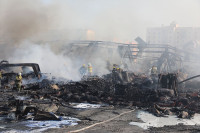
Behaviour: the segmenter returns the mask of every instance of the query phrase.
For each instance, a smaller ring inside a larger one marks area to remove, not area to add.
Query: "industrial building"
[[[200,27],[180,27],[174,22],[172,22],[169,26],[165,26],[150,28],[147,29],[146,40],[147,43],[152,44],[169,44],[178,47],[182,47],[187,44],[190,45],[190,44],[195,46],[200,44]]]

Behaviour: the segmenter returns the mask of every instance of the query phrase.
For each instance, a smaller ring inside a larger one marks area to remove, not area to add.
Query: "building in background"
[[[195,44],[196,45],[200,45],[200,26],[199,28],[193,27],[180,27],[174,22],[173,22],[168,26],[164,26],[152,28],[148,28],[147,30],[146,37],[146,42],[150,44],[167,44],[172,45],[178,47],[182,47],[187,44],[189,45],[191,42],[191,45]]]

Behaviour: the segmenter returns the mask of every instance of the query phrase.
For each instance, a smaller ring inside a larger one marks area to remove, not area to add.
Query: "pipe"
[[[187,81],[195,78],[200,77],[200,75],[196,75],[196,76],[191,77],[180,82],[177,84],[180,84]]]

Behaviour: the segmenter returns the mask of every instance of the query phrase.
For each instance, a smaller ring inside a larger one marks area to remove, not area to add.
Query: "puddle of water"
[[[5,127],[6,126],[2,125],[1,124],[0,129],[5,129]]]
[[[15,130],[12,130],[8,131],[4,131],[0,133],[32,133],[34,132],[26,131]]]
[[[7,116],[0,116],[0,121],[5,120],[5,117]]]
[[[25,126],[30,128],[30,130],[25,130],[23,131],[19,130],[15,130],[15,129],[7,131],[3,131],[2,133],[20,133],[18,132],[23,133],[32,133],[41,132],[51,128],[59,128],[63,126],[73,126],[78,125],[78,121],[80,121],[79,119],[70,117],[62,117],[62,120],[60,121],[55,121],[51,120],[47,121],[33,121],[31,120],[17,123],[21,126]]]
[[[128,123],[131,125],[135,125],[140,127],[144,129],[148,129],[150,127],[164,127],[166,125],[176,125],[180,123],[184,124],[185,125],[200,125],[200,114],[195,114],[194,118],[190,119],[183,119],[177,118],[177,116],[158,117],[155,116],[147,112],[143,111],[139,111],[137,117],[143,121],[143,123],[137,122],[132,122]]]
[[[15,120],[15,113],[9,113],[8,115],[4,115],[0,116],[0,121],[11,120]]]
[[[52,121],[54,120],[48,121],[33,121],[31,120],[26,122],[26,126],[29,127],[33,128],[35,127],[39,127],[44,128],[42,127],[51,128],[60,128],[60,126],[64,125],[73,126],[79,124],[76,122],[80,121],[79,119],[68,117],[64,117],[63,120],[59,121]]]
[[[71,104],[74,108],[81,109],[95,108],[99,108],[103,105],[98,104],[94,104],[84,103],[71,103]]]
[[[28,100],[30,98],[27,96],[16,96],[15,98],[18,100]]]

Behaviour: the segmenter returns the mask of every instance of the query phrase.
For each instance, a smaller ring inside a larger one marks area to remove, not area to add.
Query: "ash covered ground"
[[[138,74],[121,70],[122,71],[112,71],[111,73],[101,76],[84,76],[81,81],[66,81],[58,82],[55,78],[51,79],[43,79],[37,82],[24,84],[21,90],[18,90],[12,81],[11,74],[2,76],[10,79],[8,85],[7,80],[2,80],[0,106],[1,132],[164,132],[168,131],[173,132],[199,132],[199,103],[198,82],[190,81],[183,86],[179,85],[178,79],[180,75],[176,73],[165,73],[157,75],[157,80],[154,80],[155,76],[150,76]]]

